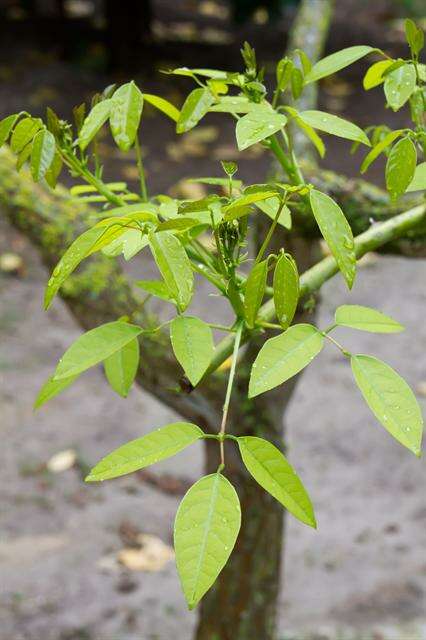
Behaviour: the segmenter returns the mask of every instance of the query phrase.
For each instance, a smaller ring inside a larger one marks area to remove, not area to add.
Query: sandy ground
[[[161,481],[161,488],[133,475],[101,486],[83,484],[84,470],[118,445],[177,417],[141,390],[133,390],[127,400],[120,399],[109,389],[100,370],[89,371],[74,386],[35,415],[31,407],[42,381],[49,376],[61,354],[80,333],[63,304],[58,300],[47,315],[41,310],[42,292],[47,276],[32,248],[1,222],[0,227],[0,253],[11,249],[25,258],[26,275],[19,279],[0,274],[0,640],[143,640],[190,639],[197,615],[186,610],[172,560],[158,572],[130,572],[116,563],[116,555],[138,532],[152,534],[170,546],[174,516],[180,497],[177,493],[202,473],[202,450],[196,446],[156,468]],[[319,527],[317,533],[288,518],[282,595],[279,602],[280,640],[347,640],[426,640],[426,503],[424,495],[425,465],[392,440],[369,413],[351,379],[350,369],[335,349],[327,346],[320,358],[310,366],[297,389],[288,416],[289,457],[305,481],[315,504]],[[374,354],[392,364],[419,393],[419,400],[425,407],[425,262],[383,257],[362,268],[351,296],[339,277],[326,285],[318,324],[328,325],[337,305],[348,302],[372,305],[398,318],[408,331],[391,337],[341,331],[341,340],[355,351]],[[0,85],[1,111],[7,113],[28,104],[34,112],[50,101],[63,113],[71,94],[75,103],[92,89],[107,84],[106,78],[77,73],[69,66],[32,56],[30,71],[18,57],[15,75]],[[159,192],[184,175],[217,173],[217,160],[229,153],[232,126],[224,127],[210,155],[205,140],[194,140],[184,153],[174,145],[172,129],[151,124],[145,128],[144,146],[151,159],[149,178]],[[321,107],[333,109],[363,126],[383,118],[373,94],[361,99],[351,87],[354,77],[349,72],[344,83],[321,94]],[[360,156],[342,161],[349,147],[332,141],[326,165],[353,174]],[[61,473],[46,473],[45,464],[54,454],[69,449],[77,451],[78,465]],[[264,159],[255,157],[241,163],[242,174],[255,181],[266,166]],[[109,151],[109,167],[131,180],[130,164]],[[371,174],[380,181],[383,169],[378,164]],[[150,78],[145,86],[158,90]]]

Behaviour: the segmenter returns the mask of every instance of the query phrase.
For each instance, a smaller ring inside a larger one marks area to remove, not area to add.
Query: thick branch
[[[413,231],[417,226],[425,223],[426,215],[426,202],[398,215],[385,222],[375,224],[368,230],[355,238],[355,249],[357,260],[369,252],[394,241]],[[319,290],[323,284],[339,271],[334,257],[330,256],[325,258],[302,274],[300,281],[301,287],[301,297]],[[232,338],[226,337],[218,346],[209,370],[213,371],[223,363],[232,354],[233,342]],[[269,300],[261,308],[259,314],[265,321],[272,322],[275,316],[273,300]],[[247,332],[242,336],[242,344],[248,341],[251,333]]]

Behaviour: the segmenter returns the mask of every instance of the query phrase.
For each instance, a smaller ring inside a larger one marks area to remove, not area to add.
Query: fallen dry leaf
[[[172,548],[164,543],[161,539],[156,536],[147,534],[141,534],[136,538],[140,548],[123,548],[117,555],[117,559],[119,563],[123,565],[128,569],[132,571],[139,571],[156,572],[161,570],[168,562],[174,558],[174,552]]]
[[[60,473],[69,469],[73,467],[75,464],[77,456],[75,451],[71,449],[67,449],[57,453],[50,458],[46,464],[46,468],[52,473]]]

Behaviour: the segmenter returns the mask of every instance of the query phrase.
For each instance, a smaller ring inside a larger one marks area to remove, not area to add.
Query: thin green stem
[[[335,345],[342,353],[344,355],[347,357],[351,357],[351,353],[348,351],[339,343],[331,336],[326,333],[327,332],[322,332],[322,335]]]
[[[221,464],[224,465],[224,442],[228,412],[232,391],[236,368],[236,365],[242,336],[243,324],[244,323],[240,322],[235,335],[231,366],[223,409],[223,413],[221,425],[219,433],[220,445],[220,450]]]
[[[147,189],[145,171],[143,161],[141,148],[138,135],[136,137],[135,142],[135,146],[137,161],[137,165],[139,174],[141,197],[144,202],[148,201],[148,193]]]
[[[254,265],[258,264],[262,258],[267,248],[272,237],[276,227],[283,208],[285,204],[285,199],[284,197],[278,208],[276,215],[260,248],[257,257],[256,257]]]
[[[82,164],[73,154],[64,150],[60,150],[61,157],[67,165],[69,167],[89,183],[112,204],[119,206],[125,205],[125,200],[114,193],[98,178],[94,175],[85,167]]]

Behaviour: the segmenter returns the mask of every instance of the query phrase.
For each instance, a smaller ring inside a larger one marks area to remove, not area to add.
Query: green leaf
[[[167,100],[159,96],[144,93],[143,96],[144,100],[165,114],[171,119],[176,122],[178,121],[180,115],[180,111],[171,103]]]
[[[354,245],[354,241],[351,228],[346,218],[337,203],[327,195],[314,189],[310,193],[310,201],[313,213],[315,217],[321,232],[329,247],[350,289],[352,287],[356,273],[356,259]]]
[[[234,174],[238,171],[238,166],[236,162],[230,161],[221,161],[221,165],[225,173],[231,178],[232,178]]]
[[[405,19],[405,30],[407,41],[412,52],[413,56],[417,57],[420,52],[424,46],[424,34],[422,29],[418,27],[414,21],[410,19]]]
[[[123,397],[127,397],[130,389],[133,383],[138,369],[139,363],[140,352],[138,339],[133,339],[123,347],[115,352],[104,361],[104,367],[106,376],[113,390]]]
[[[140,229],[126,229],[119,237],[115,238],[105,246],[102,250],[103,253],[108,256],[113,257],[118,256],[121,252],[126,261],[128,261],[132,258],[146,246],[150,243],[147,235],[142,233]]]
[[[310,499],[300,479],[281,451],[270,442],[258,437],[247,436],[238,438],[238,443],[243,461],[248,471],[258,483],[262,487],[276,499],[291,513],[302,522],[316,529],[316,522],[312,504]]]
[[[292,71],[294,67],[293,61],[287,57],[285,57],[279,61],[277,65],[276,70],[277,89],[280,91],[284,91],[291,79]]]
[[[256,201],[256,207],[257,207],[270,218],[274,220],[277,214],[278,209],[281,205],[281,201],[278,197],[274,196],[262,201]],[[292,224],[291,215],[290,209],[285,205],[281,209],[280,215],[278,219],[278,223],[282,226],[287,229],[291,229]]]
[[[357,305],[343,305],[337,308],[335,315],[335,323],[339,326],[343,326],[365,331],[380,333],[396,333],[404,330],[404,327],[398,322],[378,311],[368,307]]]
[[[35,410],[39,408],[44,404],[70,386],[78,377],[78,374],[70,377],[59,380],[55,380],[52,375],[43,385],[38,394],[34,404],[34,408]]]
[[[182,367],[191,384],[195,387],[202,378],[210,364],[214,353],[214,346],[212,332],[209,326],[199,318],[186,316],[178,316],[170,323],[170,336],[173,349],[176,358]]]
[[[418,164],[415,170],[413,178],[405,192],[421,191],[426,189],[426,162]]]
[[[168,288],[180,311],[183,312],[190,303],[193,293],[194,279],[190,261],[180,241],[169,231],[162,231],[164,232],[152,233],[149,236],[152,253],[161,274]]]
[[[370,66],[363,79],[363,86],[365,90],[369,90],[379,85],[384,82],[383,73],[393,64],[394,60],[382,60],[377,62]]]
[[[184,497],[177,512],[174,528],[174,542],[177,567],[188,607],[192,610],[213,584],[225,565],[234,547],[241,524],[241,511],[237,493],[229,481],[218,472],[202,478],[191,487]]]
[[[34,180],[37,182],[44,178],[54,159],[56,146],[54,135],[44,128],[35,135],[33,142],[31,156],[31,172]]]
[[[360,169],[361,173],[365,173],[369,167],[379,155],[389,147],[396,139],[402,135],[403,130],[396,130],[390,132],[379,142],[374,146],[364,159],[361,165]]]
[[[119,149],[125,152],[129,150],[134,144],[141,118],[143,107],[143,95],[133,80],[117,89],[111,98],[110,123],[112,135]]]
[[[316,110],[307,110],[299,113],[299,118],[312,127],[333,135],[362,143],[368,146],[371,146],[370,142],[364,131],[354,124],[337,116],[324,112]]]
[[[310,125],[301,118],[298,111],[291,107],[286,107],[286,111],[292,116],[292,119],[295,123],[303,132],[314,145],[318,152],[321,157],[324,157],[326,149],[324,144],[322,140],[318,135],[312,126]]]
[[[273,296],[275,309],[278,321],[285,330],[290,325],[296,312],[300,293],[299,284],[299,277],[296,263],[290,255],[286,254],[282,254],[279,258],[275,267],[273,283]]]
[[[411,64],[406,64],[399,67],[387,75],[384,82],[384,90],[387,101],[390,107],[395,111],[399,110],[408,100],[416,86],[416,75],[414,66]]]
[[[270,198],[277,193],[272,187],[270,191],[265,191],[253,192],[247,193],[240,197],[233,200],[230,204],[222,208],[225,215],[225,219],[233,219],[233,215],[234,211],[239,210],[252,204],[261,202]]]
[[[111,98],[100,102],[93,108],[85,119],[79,134],[78,142],[81,150],[84,150],[90,143],[108,119],[110,115],[112,103]]]
[[[15,124],[19,117],[19,114],[14,114],[9,116],[8,116],[0,121],[0,148],[8,140],[11,132]]]
[[[56,151],[52,162],[44,177],[48,185],[53,189],[55,188],[63,166],[63,162],[59,153]]]
[[[324,339],[322,335],[314,326],[307,324],[298,324],[292,326],[283,333],[266,341],[257,356],[252,368],[249,386],[249,398],[254,397],[276,387],[295,375],[311,362],[316,355],[320,352],[323,346]]]
[[[356,355],[351,357],[351,365],[355,380],[363,395],[365,400],[377,419],[389,432],[395,439],[412,451],[416,455],[420,457],[423,422],[420,408],[412,391],[408,385],[390,366],[371,356],[363,355]]]
[[[387,161],[385,173],[386,182],[386,186],[392,199],[395,200],[405,192],[413,179],[416,167],[417,157],[416,149],[414,144],[409,137],[405,137],[396,143],[391,150]]]
[[[335,73],[340,70],[350,65],[370,53],[378,50],[369,46],[361,45],[346,48],[330,55],[322,59],[314,65],[309,73],[305,76],[305,84],[315,81]]]
[[[105,232],[105,228],[95,227],[86,231],[75,240],[62,257],[53,271],[46,288],[44,302],[45,309],[48,309],[55,295],[63,283],[86,256],[95,243]]]
[[[211,106],[214,102],[214,97],[211,91],[206,88],[198,88],[191,92],[186,99],[182,107],[176,127],[176,133],[184,133],[195,127],[208,111]]]
[[[21,169],[29,159],[31,155],[32,151],[32,142],[29,142],[19,154],[17,159],[16,166],[16,170],[19,172]]]
[[[236,127],[236,136],[238,148],[241,151],[269,137],[284,127],[287,121],[286,116],[275,112],[265,106],[257,105],[257,108],[248,113],[238,120]]]
[[[139,287],[148,293],[161,299],[165,301],[172,301],[172,297],[170,292],[166,284],[162,281],[142,280],[135,281],[135,285]]]
[[[300,96],[303,90],[304,84],[304,77],[302,72],[298,67],[294,67],[291,72],[291,89],[292,95],[294,100],[297,100]]]
[[[257,104],[249,101],[245,96],[222,96],[218,102],[210,107],[209,111],[212,112],[235,113],[235,114],[242,113],[248,113],[258,108]]]
[[[268,260],[263,260],[254,266],[249,274],[245,284],[244,303],[244,310],[246,323],[249,328],[253,328],[255,324],[257,317],[264,295],[266,286],[268,271]]]
[[[65,353],[59,362],[54,375],[54,379],[58,380],[76,375],[106,359],[117,351],[121,349],[139,335],[143,331],[140,327],[121,321],[117,321],[104,324],[85,333],[77,339]]]
[[[173,456],[205,435],[197,425],[185,422],[175,422],[162,427],[140,438],[131,441],[120,447],[105,457],[93,468],[85,479],[86,482],[101,481],[118,477],[144,468],[157,462]]]
[[[306,53],[302,50],[298,48],[294,50],[293,54],[297,54],[299,57],[302,67],[304,74],[308,74],[311,70],[312,68],[312,64],[309,58]]]
[[[19,121],[15,127],[11,137],[10,144],[11,148],[14,153],[19,153],[31,142],[36,134],[42,126],[41,120],[29,117],[26,117]]]

